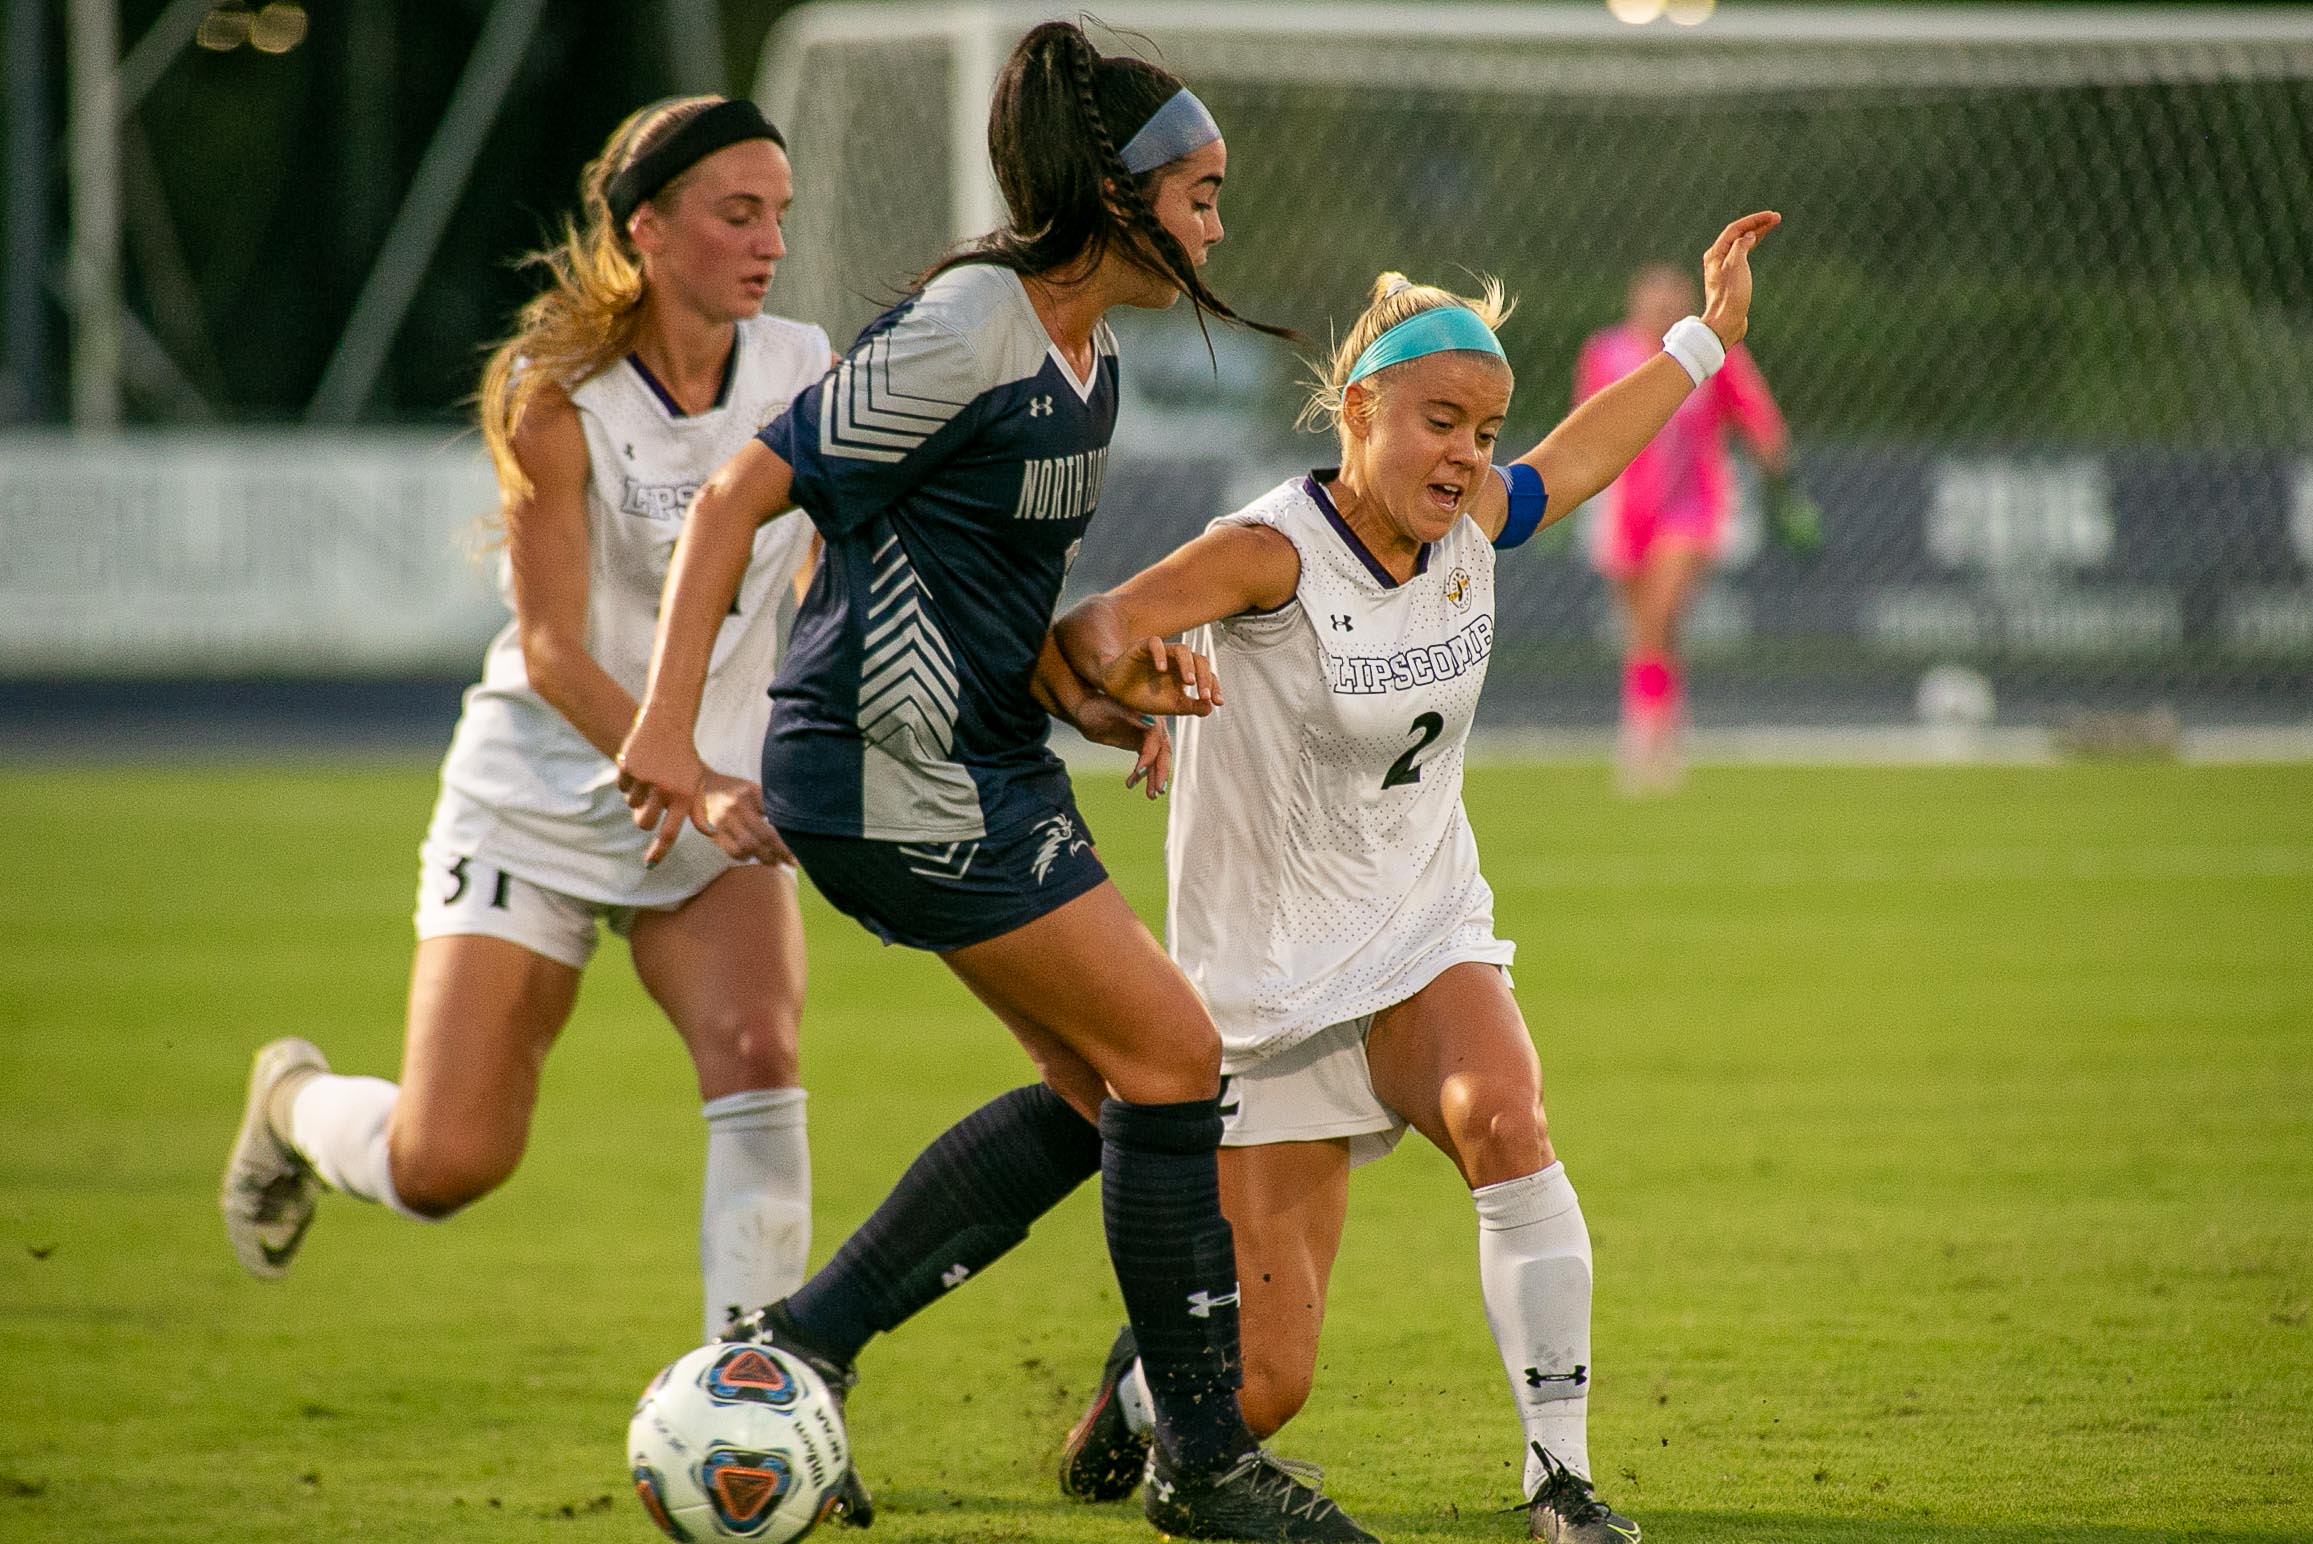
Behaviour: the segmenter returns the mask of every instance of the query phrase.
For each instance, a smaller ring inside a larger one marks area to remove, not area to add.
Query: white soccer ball
[[[787,1544],[808,1534],[828,1512],[849,1466],[848,1438],[837,1402],[821,1378],[798,1357],[767,1345],[723,1341],[698,1347],[662,1370],[645,1391],[630,1422],[628,1445],[632,1475],[641,1504],[661,1530],[678,1541],[741,1539],[763,1544]]]

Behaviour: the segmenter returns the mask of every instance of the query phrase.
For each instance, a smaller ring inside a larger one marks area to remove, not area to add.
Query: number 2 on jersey
[[[1385,789],[1421,781],[1422,769],[1415,764],[1415,758],[1441,734],[1444,727],[1442,716],[1434,712],[1425,712],[1415,718],[1408,732],[1420,734],[1420,738],[1393,763],[1385,775],[1381,787]]]

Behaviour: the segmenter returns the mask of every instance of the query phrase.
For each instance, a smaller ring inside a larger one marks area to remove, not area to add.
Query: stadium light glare
[[[250,44],[261,52],[277,55],[287,53],[304,40],[308,30],[308,16],[303,5],[275,0],[256,14],[250,30]]]
[[[203,17],[196,31],[195,40],[200,47],[217,52],[230,52],[250,39],[254,17],[247,9],[236,5],[217,6]]]
[[[1717,7],[1717,0],[1668,0],[1667,11],[1670,20],[1676,25],[1688,27],[1697,26],[1710,19]]]
[[[1642,26],[1652,23],[1665,13],[1667,0],[1606,0],[1607,9],[1615,19],[1627,25]]]

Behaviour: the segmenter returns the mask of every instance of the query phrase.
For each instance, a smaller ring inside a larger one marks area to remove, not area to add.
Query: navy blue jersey
[[[826,540],[825,552],[775,679],[762,782],[771,820],[805,832],[910,842],[970,840],[1046,813],[1065,792],[1065,773],[1045,743],[1049,721],[1030,693],[1031,677],[1065,578],[1097,501],[1117,411],[1116,345],[1104,323],[1096,331],[1096,369],[1088,385],[1068,371],[1014,272],[978,263],[951,270],[868,326],[843,361],[759,434],[793,469],[793,496]]]

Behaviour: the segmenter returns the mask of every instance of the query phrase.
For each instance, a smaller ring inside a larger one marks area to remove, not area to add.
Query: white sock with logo
[[[1479,1264],[1484,1305],[1528,1443],[1539,1443],[1558,1463],[1589,1479],[1586,1427],[1589,1380],[1592,1259],[1586,1223],[1562,1164],[1555,1163],[1536,1173],[1472,1191],[1479,1221]],[[1544,1472],[1530,1446],[1526,1455],[1525,1494],[1532,1495]]]
[[[388,1142],[388,1123],[400,1091],[397,1084],[379,1078],[321,1073],[310,1077],[296,1090],[290,1113],[289,1142],[328,1186],[345,1194],[384,1205],[414,1220],[432,1220],[406,1206],[394,1190]]]
[[[724,1331],[731,1309],[747,1312],[787,1296],[804,1281],[810,1245],[811,1215],[810,1169],[803,1088],[745,1090],[707,1102],[701,1110],[708,1126],[708,1146],[700,1231],[705,1338],[712,1341]]]

